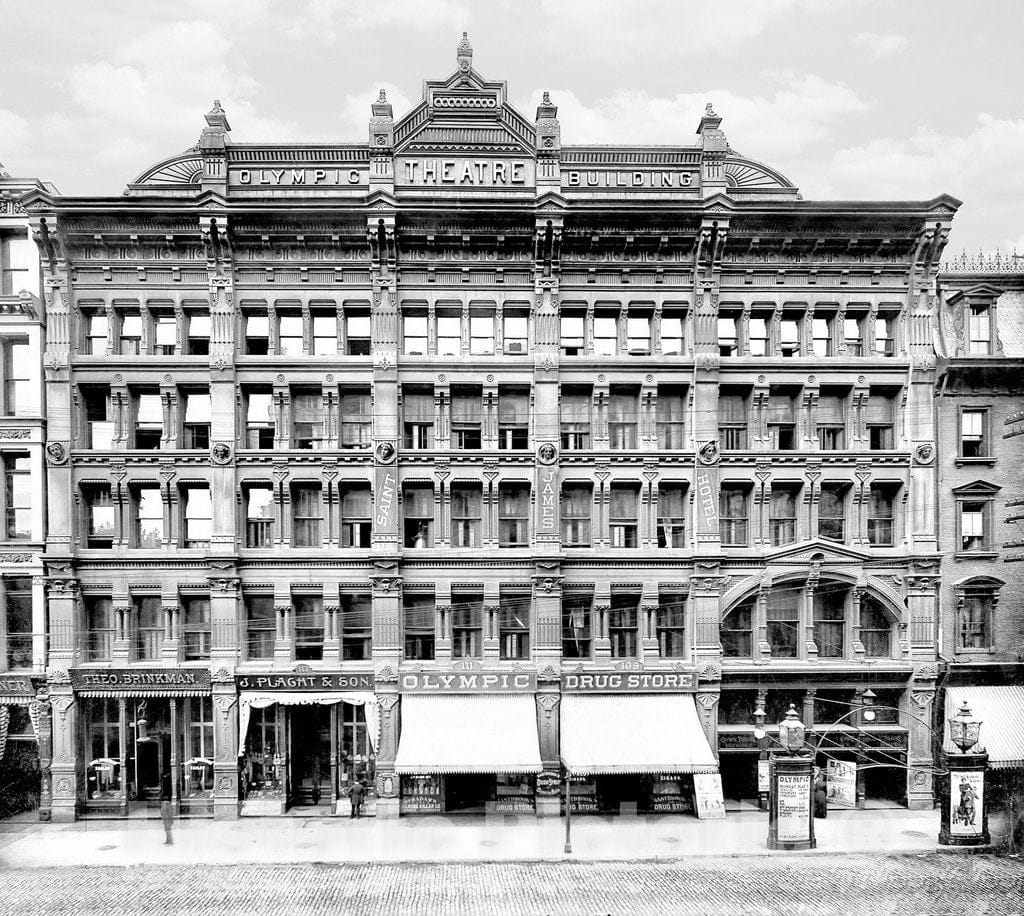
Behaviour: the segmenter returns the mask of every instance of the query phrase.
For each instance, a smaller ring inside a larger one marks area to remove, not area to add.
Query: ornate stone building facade
[[[685,810],[698,773],[721,771],[727,797],[757,797],[757,722],[777,722],[794,702],[822,750],[886,766],[864,770],[861,792],[930,806],[941,548],[937,540],[934,322],[938,263],[958,201],[807,202],[783,175],[732,150],[710,104],[689,147],[563,146],[555,104],[545,97],[532,122],[507,103],[505,83],[483,79],[464,40],[451,77],[426,82],[422,102],[397,121],[383,93],[372,106],[368,141],[320,146],[236,143],[217,103],[195,148],[151,167],[118,198],[63,198],[40,188],[24,199],[44,262],[49,333],[45,361],[49,427],[47,597],[52,633],[48,672],[55,720],[53,818],[125,810],[169,793],[184,812],[230,817],[300,806],[345,810],[348,786],[365,779],[377,815],[443,810],[558,811],[561,774],[574,773],[575,810]]]

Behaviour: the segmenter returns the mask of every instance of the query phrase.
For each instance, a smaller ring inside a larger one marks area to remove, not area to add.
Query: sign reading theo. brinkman
[[[169,690],[192,690],[204,688],[209,689],[211,685],[210,670],[202,668],[188,669],[174,668],[170,669],[71,669],[70,674],[73,688],[77,690],[95,690],[135,688]]]

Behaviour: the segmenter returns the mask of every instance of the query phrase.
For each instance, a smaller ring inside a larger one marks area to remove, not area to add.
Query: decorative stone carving
[[[68,443],[56,441],[52,441],[47,444],[46,449],[47,462],[52,466],[60,466],[66,464],[68,457]]]
[[[719,662],[712,660],[706,662],[702,667],[699,676],[699,680],[703,682],[708,681],[722,681],[722,668]]]
[[[556,446],[551,443],[543,443],[538,449],[537,455],[539,463],[546,465],[552,464],[557,460],[558,454]]]
[[[230,461],[232,454],[231,448],[227,443],[219,442],[214,444],[211,450],[211,459],[215,464],[220,465],[226,464]]]
[[[382,683],[390,683],[397,682],[398,678],[398,673],[390,666],[386,665],[375,672],[375,681]]]
[[[710,440],[702,445],[698,452],[698,456],[701,462],[706,465],[711,465],[717,463],[719,456],[719,448],[716,440]]]
[[[378,463],[383,464],[390,464],[396,459],[397,451],[393,442],[389,441],[382,441],[378,443],[375,452],[375,456]]]
[[[931,464],[934,458],[935,450],[933,443],[920,443],[915,450],[915,459],[918,464],[925,465]]]

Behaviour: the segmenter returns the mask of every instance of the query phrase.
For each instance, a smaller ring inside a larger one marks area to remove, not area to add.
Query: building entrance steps
[[[158,821],[80,821],[73,824],[43,824],[21,820],[0,823],[0,867],[54,866],[73,862],[80,865],[287,863],[316,862],[414,862],[596,860],[662,859],[709,855],[920,854],[938,850],[939,811],[885,810],[830,811],[827,819],[816,821],[817,849],[806,853],[767,851],[767,812],[737,811],[723,820],[701,821],[687,815],[591,816],[572,818],[572,856],[564,854],[565,824],[561,818],[535,818],[511,815],[408,817],[400,820],[278,817],[229,821],[176,820],[173,846],[163,846],[163,829]]]

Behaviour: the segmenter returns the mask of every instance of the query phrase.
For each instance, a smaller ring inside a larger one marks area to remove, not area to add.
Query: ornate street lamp
[[[797,756],[806,750],[805,742],[806,732],[806,727],[799,718],[794,704],[790,704],[784,720],[779,725],[779,744],[793,756]]]
[[[966,700],[964,700],[956,715],[949,720],[949,726],[952,743],[956,745],[965,754],[979,742],[982,722],[974,718]]]
[[[779,743],[785,753],[773,757],[770,763],[769,831],[767,844],[769,849],[801,850],[815,848],[816,844],[812,814],[812,755],[805,742],[806,728],[798,716],[795,705],[791,704],[784,719],[779,725]]]
[[[758,751],[757,773],[759,810],[768,810],[768,799],[770,788],[770,783],[768,755],[768,740],[765,728],[766,713],[763,700],[759,697],[755,710],[753,714],[755,722],[754,736],[757,741]]]
[[[958,748],[960,753],[944,751],[943,757],[948,776],[942,783],[942,804],[939,843],[943,845],[968,846],[981,846],[990,844],[985,779],[989,757],[979,742],[982,722],[974,717],[965,699],[956,714],[947,720],[951,742]]]

